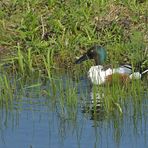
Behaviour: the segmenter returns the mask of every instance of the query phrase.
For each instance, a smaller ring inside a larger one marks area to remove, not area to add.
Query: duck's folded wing
[[[130,75],[132,72],[132,67],[129,65],[123,65],[123,66],[116,68],[113,69],[113,73],[126,74]]]

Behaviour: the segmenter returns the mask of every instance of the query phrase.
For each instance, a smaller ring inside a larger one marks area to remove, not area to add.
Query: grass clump
[[[130,63],[134,61],[135,63],[139,62],[139,58],[132,58],[139,55],[139,50],[142,57],[143,55],[144,66],[147,66],[146,56],[147,52],[146,50],[147,38],[147,2],[139,3],[141,2],[133,0],[119,1],[89,1],[85,0],[81,1],[63,1],[51,0],[53,1],[40,0],[32,1],[28,0],[18,1],[2,0],[0,3],[1,8],[0,13],[0,56],[5,58],[4,64],[9,64],[13,63],[20,71],[22,73],[32,69],[37,70],[43,70],[50,74],[48,69],[60,67],[68,69],[74,67],[73,62],[76,56],[86,50],[86,48],[95,44],[99,44],[107,47],[108,53],[109,53],[108,62],[115,61],[122,62],[123,60]],[[17,49],[19,44],[19,50]]]
[[[0,88],[0,106],[5,105],[6,107],[7,108],[9,104],[11,104],[13,97],[13,88],[10,81],[9,82],[9,78],[7,77],[8,76],[0,73],[0,85],[1,83]]]
[[[144,87],[141,81],[137,80],[138,81],[133,81],[129,83],[126,86],[121,84],[117,79],[113,81],[115,82],[114,83],[105,85],[105,87],[103,86],[95,86],[95,84],[91,90],[91,93],[93,97],[91,97],[92,103],[88,111],[92,112],[93,113],[92,116],[98,116],[98,119],[102,116],[102,111],[104,114],[104,116],[108,116],[108,117],[113,115],[118,116],[123,116],[128,110],[133,110],[133,112],[136,116],[138,114],[138,110],[142,109],[143,99],[147,92]]]

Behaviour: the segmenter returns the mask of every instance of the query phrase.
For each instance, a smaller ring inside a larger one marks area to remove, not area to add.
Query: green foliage
[[[59,78],[54,78],[52,70],[61,67],[72,71],[72,75],[79,81],[80,73],[85,73],[92,64],[87,61],[81,66],[77,66],[73,64],[76,57],[85,52],[87,48],[95,44],[99,44],[106,47],[108,54],[107,64],[118,65],[118,64],[131,63],[135,68],[138,63],[142,62],[142,67],[144,68],[148,66],[148,54],[147,50],[148,46],[147,36],[148,32],[147,11],[147,1],[140,3],[135,0],[71,0],[0,0],[0,68],[4,66],[5,70],[12,69],[8,72],[16,72],[18,77],[20,76],[19,80],[15,80],[13,88],[11,82],[7,76],[7,74],[1,75],[1,69],[0,70],[0,104],[5,103],[7,107],[14,97],[14,91],[19,90],[17,89],[15,83],[20,80],[19,88],[22,92],[25,89],[40,88],[41,82],[35,82],[29,86],[25,86],[25,77],[28,77],[37,71],[42,79],[46,75],[50,81],[49,83],[50,87],[45,90],[39,90],[39,94],[43,91],[45,96],[50,97],[52,103],[55,105],[59,102],[59,114],[63,117],[71,117],[75,119],[79,102],[78,97],[77,86],[74,86],[72,81],[67,78],[64,82]],[[132,83],[125,87],[114,84],[112,87],[104,87],[94,88],[94,106],[97,107],[97,93],[101,91],[104,100],[103,104],[106,113],[119,112],[121,116],[127,104],[126,100],[131,94],[133,95],[135,108],[139,105],[142,87],[140,83],[137,81]]]
[[[48,0],[26,0],[18,1],[20,0],[6,1],[2,0],[0,3],[1,10],[0,11],[0,54],[6,55],[11,51],[12,54],[8,54],[8,59],[11,58],[15,66],[20,66],[20,72],[24,73],[27,68],[32,69],[39,69],[44,66],[47,71],[47,62],[48,65],[56,63],[57,66],[63,65],[62,61],[68,61],[65,65],[69,65],[63,68],[68,68],[74,60],[76,55],[80,55],[81,49],[85,49],[95,44],[99,44],[108,48],[108,62],[121,63],[124,61],[135,64],[142,58],[145,63],[146,59],[144,53],[147,43],[145,39],[147,30],[147,23],[144,18],[147,16],[147,2],[141,3],[135,0],[129,1],[130,0],[122,1],[118,0],[114,1],[99,0],[91,0],[93,1],[83,0],[75,1],[71,0],[67,1]],[[59,60],[55,60],[56,55],[62,58],[64,53],[69,53],[65,57],[66,60],[61,61]],[[5,53],[1,53],[1,48],[5,47],[8,51]],[[48,54],[52,52],[52,56],[44,56]],[[41,60],[37,58],[42,58],[40,63],[34,62]],[[53,50],[49,52],[49,48]],[[7,64],[10,62],[5,60]],[[15,47],[19,44],[20,47]],[[73,55],[72,57],[67,56],[69,55]],[[17,65],[14,63],[20,63]]]
[[[8,77],[6,76],[8,75],[2,74],[0,72],[0,106],[5,104],[6,108],[7,108],[10,103],[11,105],[11,102],[13,98],[13,89],[10,82]]]

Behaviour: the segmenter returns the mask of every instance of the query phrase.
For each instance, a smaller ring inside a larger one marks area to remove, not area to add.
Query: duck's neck
[[[95,64],[96,65],[103,65],[103,62],[99,59],[101,58],[96,57],[94,58]]]
[[[101,65],[99,59],[97,58],[93,60],[95,60],[95,65]]]

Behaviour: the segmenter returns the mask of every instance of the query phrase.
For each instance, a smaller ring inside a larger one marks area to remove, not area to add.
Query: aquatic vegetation
[[[32,73],[32,76],[18,75],[13,78],[5,75],[1,75],[0,84],[0,90],[4,91],[3,95],[1,95],[1,105],[0,109],[5,110],[0,117],[1,120],[0,125],[3,129],[3,120],[6,128],[7,127],[4,131],[9,128],[12,127],[14,132],[21,128],[29,122],[29,131],[32,133],[37,126],[39,126],[33,135],[35,136],[43,134],[40,131],[42,125],[43,123],[43,133],[47,133],[55,139],[55,132],[56,134],[56,138],[62,142],[60,144],[65,142],[68,136],[68,141],[71,135],[77,138],[78,145],[82,146],[80,139],[85,137],[85,133],[89,133],[94,132],[93,135],[94,135],[92,139],[99,144],[101,143],[100,138],[105,132],[105,138],[109,133],[112,134],[108,137],[113,137],[112,141],[114,141],[115,145],[120,145],[122,140],[122,136],[125,132],[126,127],[129,134],[139,134],[139,128],[144,125],[145,127],[147,123],[146,106],[144,110],[143,106],[147,104],[143,101],[147,101],[147,95],[143,87],[142,81],[133,81],[126,86],[124,85],[120,85],[116,79],[113,81],[117,82],[110,85],[100,86],[94,85],[90,88],[90,84],[85,77],[81,78],[73,79],[72,74],[70,73],[63,73],[58,71],[58,72],[51,73],[51,77],[46,76],[41,73]],[[5,88],[12,90],[13,87],[13,92],[9,94]],[[87,113],[82,110],[86,107],[84,106],[88,107]],[[30,129],[32,124],[34,130],[30,130]],[[131,130],[129,133],[129,124]],[[9,99],[11,95],[11,103]],[[143,132],[146,129],[142,128]],[[48,126],[44,126],[45,123]],[[27,129],[25,128],[25,134]],[[95,141],[94,136],[97,140]],[[8,94],[8,99],[6,98]],[[72,141],[74,140],[72,137]],[[29,143],[30,145],[30,138]]]
[[[6,106],[6,110],[8,107],[8,106],[12,104],[14,94],[13,96],[13,94],[14,88],[12,86],[10,81],[9,80],[8,76],[1,73],[0,74],[0,107],[5,106]]]
[[[94,61],[87,61],[79,66],[74,64],[76,57],[86,52],[87,48],[91,47],[96,44],[101,45],[107,49],[107,58],[105,64],[110,64],[114,67],[117,67],[121,64],[131,64],[133,71],[140,66],[142,70],[148,67],[147,55],[147,6],[147,2],[141,3],[135,0],[129,1],[130,0],[114,2],[116,1],[100,1],[96,0],[88,2],[87,0],[81,1],[59,1],[55,0],[49,1],[40,0],[34,1],[27,0],[29,1],[1,1],[2,10],[0,10],[0,72],[5,73],[0,76],[1,81],[0,88],[2,101],[5,97],[12,100],[16,91],[20,86],[20,94],[24,92],[24,88],[38,88],[40,93],[50,98],[54,108],[59,103],[60,113],[63,115],[75,117],[77,112],[77,108],[80,103],[85,102],[85,97],[90,98],[79,88],[77,88],[82,76],[86,73]],[[116,75],[117,76],[107,78],[108,80],[112,79],[112,81],[103,86],[93,86],[92,91],[94,110],[96,110],[98,103],[97,97],[103,98],[99,103],[101,103],[106,113],[117,111],[121,114],[123,114],[125,102],[131,96],[140,96],[144,90],[143,81],[129,81],[123,75],[120,83],[120,76]],[[68,73],[72,80],[67,77],[67,80],[62,81],[61,75],[55,76],[56,71]],[[30,77],[34,75],[37,73],[40,81],[29,83]],[[44,81],[49,81],[49,89],[42,89]],[[16,78],[12,82],[11,78],[9,79],[10,74],[14,74]],[[77,97],[78,93],[82,93],[82,97]],[[106,58],[105,54],[103,53],[104,57],[101,62],[105,60]],[[119,84],[125,82],[124,86]],[[74,111],[71,114],[70,109]],[[97,93],[101,93],[101,95],[97,95]],[[59,97],[59,99],[54,99]]]
[[[23,144],[26,147],[34,147],[39,146],[52,147],[54,142],[54,147],[109,147],[120,147],[125,141],[128,147],[137,146],[147,146],[147,116],[147,107],[148,86],[147,81],[148,77],[143,77],[142,80],[129,80],[129,76],[116,74],[107,78],[108,83],[93,86],[87,78],[86,74],[95,61],[92,59],[84,62],[80,65],[76,65],[74,61],[78,60],[81,54],[85,54],[85,59],[89,58],[86,54],[87,50],[95,45],[99,45],[106,49],[107,56],[102,52],[103,57],[102,62],[106,59],[104,65],[111,65],[111,68],[121,68],[120,65],[131,65],[130,73],[137,72],[141,72],[148,67],[148,53],[147,49],[148,39],[148,22],[147,18],[148,14],[148,1],[136,0],[109,0],[92,0],[94,1],[83,0],[75,1],[71,0],[67,1],[49,0],[1,0],[0,3],[0,98],[0,130],[1,134],[0,143],[0,147],[18,147]],[[13,139],[11,144],[11,137],[16,137],[20,140]]]

